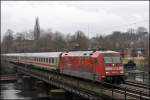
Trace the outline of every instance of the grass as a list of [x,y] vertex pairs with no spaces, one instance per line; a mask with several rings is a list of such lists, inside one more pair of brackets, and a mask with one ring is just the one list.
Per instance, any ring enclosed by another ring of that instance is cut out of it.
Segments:
[[[146,63],[145,59],[140,59],[136,57],[137,58],[133,57],[135,58],[131,58],[136,64],[137,65],[145,64]],[[123,58],[123,64],[127,64],[130,59],[126,57],[127,58]]]
[[138,70],[145,71],[149,70],[148,69],[147,63],[148,64],[145,59],[140,59],[136,57],[130,59],[126,57],[127,58],[123,58],[123,64],[127,64],[129,60],[133,59],[132,60],[136,63],[136,69]]

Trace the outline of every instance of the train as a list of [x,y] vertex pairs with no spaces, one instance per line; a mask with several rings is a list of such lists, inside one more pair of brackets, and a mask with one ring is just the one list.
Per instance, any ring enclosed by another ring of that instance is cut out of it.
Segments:
[[107,50],[108,51],[76,51],[56,52],[49,52],[29,53],[14,53],[2,54],[6,60],[10,62],[23,64],[28,65],[34,65],[32,66],[42,69],[40,70],[55,71],[61,74],[68,75],[73,77],[80,78],[97,82],[104,81],[104,82],[117,83],[121,83],[125,81],[125,74],[121,56],[119,52]]

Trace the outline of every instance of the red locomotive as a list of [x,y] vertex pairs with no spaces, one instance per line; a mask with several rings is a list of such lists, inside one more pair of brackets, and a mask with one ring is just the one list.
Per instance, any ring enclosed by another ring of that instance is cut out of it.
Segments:
[[50,70],[55,70],[59,71],[59,73],[68,75],[80,78],[96,81],[118,82],[124,82],[125,72],[124,74],[124,69],[121,58],[120,54],[118,52],[110,51],[71,51],[69,52],[52,52],[34,53],[23,53],[7,54],[3,54],[4,57],[9,61],[17,63],[29,64],[41,69],[42,71],[43,69]]
[[69,52],[63,53],[60,62],[60,69],[61,73],[70,75],[86,79],[88,79],[96,81],[100,81],[104,80],[110,82],[124,82],[124,77],[125,73],[124,72],[124,68],[122,63],[120,54],[118,52],[110,51],[95,51],[97,52],[89,51],[75,51],[73,52]]

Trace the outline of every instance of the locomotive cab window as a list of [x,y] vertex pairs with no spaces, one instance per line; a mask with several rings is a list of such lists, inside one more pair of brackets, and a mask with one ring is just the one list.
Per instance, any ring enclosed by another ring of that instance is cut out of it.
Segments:
[[113,63],[121,63],[121,57],[112,57],[113,61]]
[[104,57],[105,64],[106,63],[113,63],[112,58],[110,57]]
[[119,55],[109,54],[105,54],[104,57],[104,62],[107,63],[121,63],[122,61],[121,62],[121,57]]

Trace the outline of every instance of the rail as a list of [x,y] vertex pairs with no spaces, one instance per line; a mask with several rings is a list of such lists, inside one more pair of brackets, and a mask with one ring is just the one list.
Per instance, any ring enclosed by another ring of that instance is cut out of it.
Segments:
[[150,85],[148,84],[137,82],[130,81],[126,81],[125,84],[134,86],[146,89],[150,89]]

